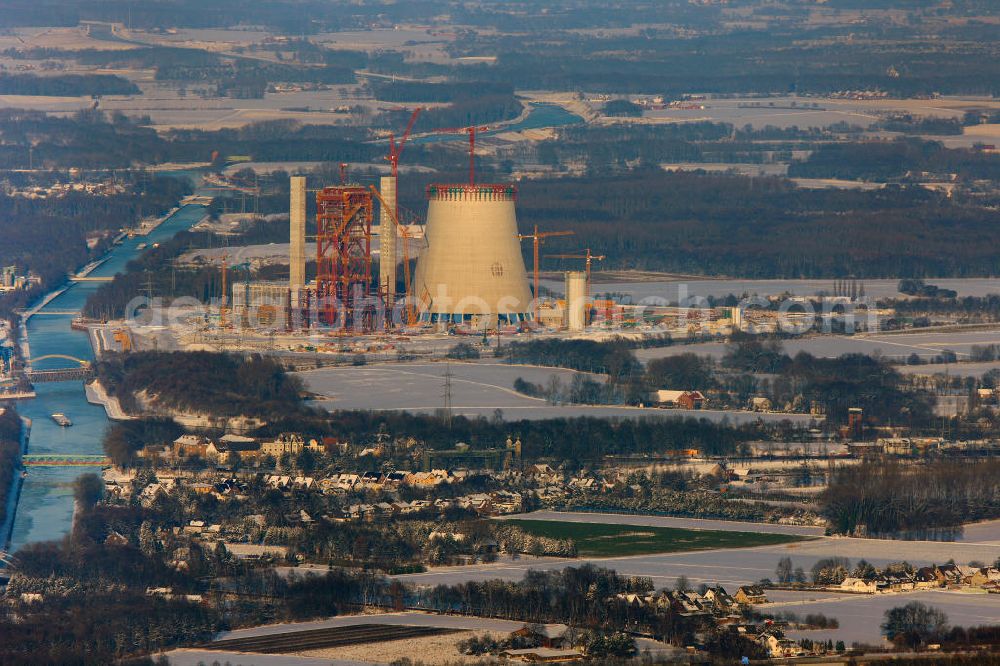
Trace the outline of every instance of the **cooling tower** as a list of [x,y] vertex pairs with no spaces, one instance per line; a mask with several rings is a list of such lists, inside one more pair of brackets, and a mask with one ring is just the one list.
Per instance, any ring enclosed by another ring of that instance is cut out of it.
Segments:
[[566,312],[566,324],[569,331],[583,331],[586,325],[587,297],[587,289],[586,272],[570,271],[565,274]]
[[306,216],[306,178],[302,176],[292,176],[290,180],[290,253],[289,286],[293,293],[305,287],[305,238]]
[[525,267],[519,243],[515,211],[516,188],[512,185],[431,185],[428,189],[429,202],[425,235],[426,245],[418,259],[414,283],[414,294],[423,304],[423,320],[461,322],[484,315],[494,315],[502,322],[517,323],[531,318],[531,299]]
[[396,207],[396,185],[395,178],[389,176],[380,178],[380,193],[384,202],[380,207],[379,246],[379,285],[385,299],[386,307],[391,307],[394,301],[396,285],[397,249],[395,224],[386,206]]

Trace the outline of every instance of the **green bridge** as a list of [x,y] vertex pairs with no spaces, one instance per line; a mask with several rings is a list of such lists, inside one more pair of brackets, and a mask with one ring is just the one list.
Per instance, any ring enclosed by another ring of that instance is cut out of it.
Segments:
[[104,455],[68,454],[27,454],[22,457],[22,465],[26,467],[31,466],[107,466],[111,465],[110,459]]

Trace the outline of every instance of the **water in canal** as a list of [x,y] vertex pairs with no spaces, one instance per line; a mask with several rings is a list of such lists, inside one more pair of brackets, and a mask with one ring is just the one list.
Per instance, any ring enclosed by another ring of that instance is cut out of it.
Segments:
[[[37,399],[22,401],[18,406],[19,412],[33,421],[28,453],[102,454],[102,435],[108,424],[103,407],[87,403],[82,381],[37,384]],[[12,550],[30,542],[59,539],[70,529],[73,508],[72,483],[78,475],[99,470],[83,467],[33,467],[25,480],[17,509],[12,538]],[[47,315],[47,311],[80,311],[89,295],[101,285],[97,282],[84,282],[75,284],[48,304],[28,321],[28,335],[32,358],[53,354],[63,354],[87,360],[93,356],[87,333],[70,329],[73,314]],[[160,242],[198,222],[206,212],[203,206],[189,205],[181,208],[148,236],[128,239],[112,250],[107,261],[92,272],[92,276],[111,276],[123,271],[126,263],[138,254],[137,244]],[[71,363],[61,359],[47,359],[32,365],[37,369],[71,367]],[[49,417],[54,412],[64,412],[75,424],[68,428],[60,428]]]
[[[513,132],[571,125],[583,122],[583,118],[554,103],[535,102],[529,103],[530,111],[526,117],[515,123],[507,125],[501,124],[496,128],[476,134],[478,136],[487,136],[507,132]],[[422,143],[424,144],[454,141],[468,141],[467,135],[463,133],[451,134],[431,134],[415,137],[410,140],[414,144]]]

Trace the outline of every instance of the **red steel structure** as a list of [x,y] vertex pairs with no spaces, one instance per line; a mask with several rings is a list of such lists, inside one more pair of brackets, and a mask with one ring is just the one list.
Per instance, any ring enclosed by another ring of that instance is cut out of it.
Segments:
[[469,126],[458,128],[441,128],[433,130],[436,133],[467,133],[469,136],[469,186],[475,186],[475,150],[476,132],[482,132],[489,131],[489,126]]
[[370,332],[374,325],[374,305],[370,296],[372,277],[371,247],[373,212],[373,199],[370,190],[360,185],[343,185],[334,187],[326,187],[317,192],[317,294],[319,319],[323,324]]
[[423,109],[422,107],[416,107],[412,113],[401,139],[397,144],[395,137],[391,132],[389,135],[389,142],[390,150],[389,154],[385,159],[389,161],[391,166],[391,174],[394,180],[398,180],[398,165],[400,156],[409,137],[412,129],[419,115]]

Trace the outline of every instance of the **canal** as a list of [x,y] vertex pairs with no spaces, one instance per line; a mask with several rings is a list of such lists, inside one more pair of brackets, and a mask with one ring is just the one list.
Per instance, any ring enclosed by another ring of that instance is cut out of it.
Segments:
[[[102,454],[102,437],[109,422],[102,407],[87,403],[82,381],[39,383],[36,387],[37,398],[20,402],[18,411],[33,420],[29,445],[29,453],[84,454]],[[70,529],[73,509],[72,485],[77,476],[100,469],[81,467],[32,467],[23,485],[14,523],[11,545],[12,550],[31,542],[59,539]],[[63,354],[86,360],[94,359],[87,333],[70,329],[74,315],[45,313],[56,311],[80,312],[89,295],[100,286],[100,282],[83,282],[74,284],[29,319],[27,328],[32,359],[51,354]],[[91,276],[111,276],[124,271],[125,265],[139,253],[138,244],[160,242],[197,223],[205,214],[205,206],[189,205],[182,207],[146,237],[127,238],[110,252],[107,260],[92,272]],[[70,362],[60,359],[46,359],[32,365],[39,370],[72,367]],[[62,412],[72,420],[73,426],[66,428],[58,427],[49,416],[55,412]]]

